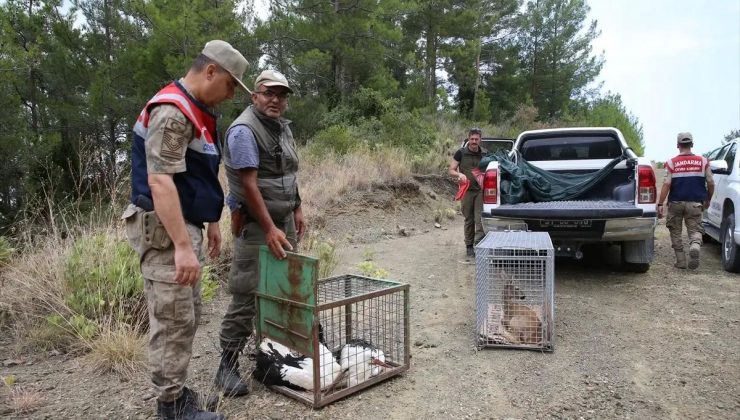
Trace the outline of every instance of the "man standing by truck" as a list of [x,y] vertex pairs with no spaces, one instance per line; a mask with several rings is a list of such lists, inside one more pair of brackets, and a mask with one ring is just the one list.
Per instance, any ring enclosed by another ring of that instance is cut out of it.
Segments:
[[[682,132],[677,135],[677,146],[680,154],[666,162],[666,173],[659,199],[656,205],[658,214],[662,217],[664,213],[664,202],[668,197],[668,208],[666,226],[669,230],[672,244],[676,257],[675,268],[683,268],[696,269],[699,265],[700,250],[702,242],[702,232],[701,221],[703,209],[707,209],[714,190],[714,182],[707,158],[692,153],[693,138],[690,132]],[[685,222],[689,239],[689,259],[687,263],[681,236],[683,223]]]
[[481,240],[484,235],[481,216],[482,208],[482,190],[471,170],[478,167],[482,156],[485,152],[480,146],[482,133],[480,128],[473,128],[469,130],[467,143],[455,152],[449,166],[449,174],[455,177],[460,184],[468,182],[469,186],[462,199],[461,211],[465,219],[464,224],[464,237],[466,248],[466,257],[474,257],[474,244]]

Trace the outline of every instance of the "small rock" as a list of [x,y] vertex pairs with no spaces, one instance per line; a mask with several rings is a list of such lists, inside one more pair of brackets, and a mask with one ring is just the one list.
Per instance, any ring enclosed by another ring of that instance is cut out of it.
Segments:
[[61,352],[55,349],[49,352],[49,357],[61,356]]
[[197,359],[201,357],[201,354],[197,353],[195,353],[190,357],[193,359]]
[[18,359],[8,359],[4,361],[3,362],[3,366],[7,367],[16,366],[22,364],[22,360]]
[[449,296],[447,294],[443,293],[442,296],[442,298],[448,298]]
[[440,228],[442,227],[441,224],[437,223],[435,223],[434,226],[436,228]]
[[428,193],[429,197],[430,197],[435,200],[436,200],[438,196],[437,195],[434,191],[429,191]]

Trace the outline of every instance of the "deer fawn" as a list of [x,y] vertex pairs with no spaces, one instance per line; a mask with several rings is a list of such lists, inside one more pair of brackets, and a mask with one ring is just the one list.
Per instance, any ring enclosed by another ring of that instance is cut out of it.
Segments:
[[506,281],[503,291],[503,313],[502,324],[509,331],[509,336],[518,344],[539,344],[542,340],[542,323],[535,311],[528,306],[515,302],[518,300],[522,300],[526,297],[521,290],[510,281]]

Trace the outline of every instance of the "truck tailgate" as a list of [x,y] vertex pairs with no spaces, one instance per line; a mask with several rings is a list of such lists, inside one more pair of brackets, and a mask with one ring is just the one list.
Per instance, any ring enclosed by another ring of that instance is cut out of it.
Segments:
[[550,202],[526,203],[500,205],[489,212],[490,216],[497,217],[570,220],[575,219],[604,219],[634,217],[643,216],[643,210],[628,202],[614,201],[554,201]]

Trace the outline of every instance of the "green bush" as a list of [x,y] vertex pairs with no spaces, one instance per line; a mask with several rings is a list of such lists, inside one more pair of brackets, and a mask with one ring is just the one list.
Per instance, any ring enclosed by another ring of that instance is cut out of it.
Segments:
[[15,251],[6,237],[0,236],[0,268],[2,268],[8,264],[9,264],[12,255]]
[[314,136],[309,144],[310,152],[322,154],[328,151],[333,151],[342,156],[358,145],[358,139],[354,136],[350,127],[337,125],[333,125],[320,131]]
[[218,279],[213,271],[212,266],[207,265],[203,267],[201,281],[201,297],[203,302],[209,302],[213,300],[216,295],[219,285]]
[[143,283],[139,268],[139,258],[128,244],[104,233],[100,233],[90,236],[84,236],[76,241],[66,261],[64,276],[66,289],[65,302],[73,312],[92,320],[100,320],[104,318],[112,317],[119,321],[135,323],[146,321],[145,302],[143,291]]

